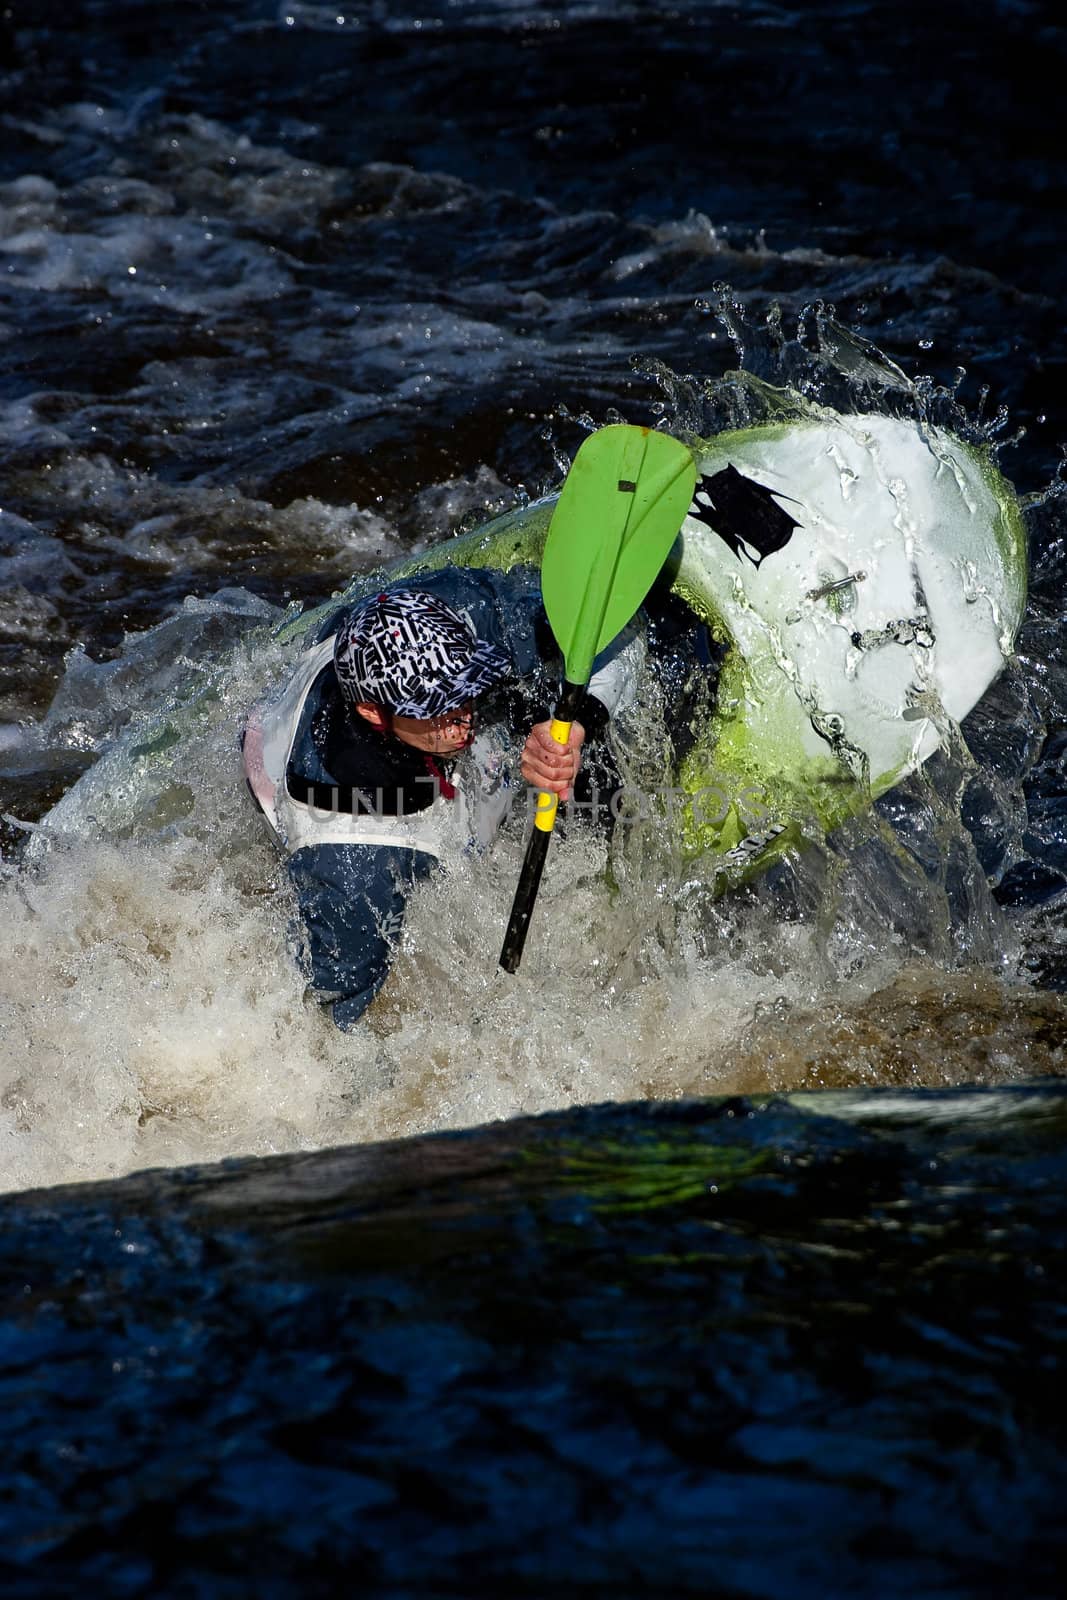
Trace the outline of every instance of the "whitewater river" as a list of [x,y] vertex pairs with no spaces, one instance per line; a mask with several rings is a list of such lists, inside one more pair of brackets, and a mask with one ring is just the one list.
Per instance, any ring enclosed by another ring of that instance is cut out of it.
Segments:
[[[0,1500],[4,1594],[799,1595],[1054,1596],[1063,1547],[1064,1438],[1050,1394],[1062,1377],[1067,1088],[1067,694],[1063,166],[1057,126],[1067,36],[1051,6],[1019,0],[923,5],[432,0],[426,6],[13,1],[0,11],[0,1374],[9,1473]],[[559,840],[522,971],[507,979],[496,960],[521,854],[517,837],[417,893],[390,983],[360,1029],[342,1036],[304,992],[284,871],[245,795],[236,743],[247,709],[285,670],[276,624],[348,581],[552,488],[588,428],[618,418],[710,432],[742,419],[727,373],[737,365],[821,404],[930,417],[989,447],[1020,495],[1031,546],[1031,597],[1013,663],[962,728],[963,742],[834,840],[739,895],[711,901],[671,839],[649,824]],[[166,799],[123,782],[123,757],[177,726],[158,748]]]

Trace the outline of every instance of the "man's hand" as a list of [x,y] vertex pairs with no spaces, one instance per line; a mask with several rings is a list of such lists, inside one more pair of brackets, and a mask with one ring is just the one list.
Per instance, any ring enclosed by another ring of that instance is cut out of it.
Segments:
[[557,794],[561,801],[568,801],[580,764],[580,752],[585,736],[584,728],[577,722],[572,724],[567,746],[561,745],[551,736],[549,720],[532,727],[522,753],[521,762],[522,774],[527,783],[540,790]]

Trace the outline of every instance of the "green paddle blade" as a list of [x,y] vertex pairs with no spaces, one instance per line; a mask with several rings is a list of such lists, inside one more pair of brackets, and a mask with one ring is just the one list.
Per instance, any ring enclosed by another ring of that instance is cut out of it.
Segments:
[[542,562],[542,593],[546,612],[565,661],[566,678],[577,685],[588,683],[594,657],[634,616],[665,561],[693,499],[697,471],[690,451],[677,439],[652,429],[620,424],[604,427],[584,440],[569,471],[550,524]]

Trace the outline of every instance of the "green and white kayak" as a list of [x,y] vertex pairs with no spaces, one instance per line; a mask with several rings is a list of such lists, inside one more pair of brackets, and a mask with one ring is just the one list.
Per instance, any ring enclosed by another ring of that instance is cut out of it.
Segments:
[[[719,857],[731,878],[761,869],[793,839],[827,832],[920,766],[981,698],[1011,655],[1026,601],[1026,535],[1013,489],[984,453],[935,428],[876,415],[842,415],[821,409],[811,417],[732,431],[691,443],[699,470],[696,498],[668,561],[674,588],[726,648],[714,710],[677,780],[692,798],[683,818],[685,840],[695,854]],[[393,579],[449,563],[501,567],[538,562],[556,497],[548,497],[446,542],[388,573]],[[301,635],[326,612],[325,607],[288,626],[290,636]],[[344,595],[354,600],[373,582],[359,578]]]
[[[974,706],[1010,658],[1026,597],[1026,543],[1014,490],[984,452],[943,431],[877,415],[844,415],[812,406],[781,421],[687,441],[698,464],[696,496],[666,565],[675,591],[707,624],[725,650],[713,707],[674,783],[690,798],[678,811],[682,840],[707,875],[728,883],[761,871],[792,842],[825,834],[920,766]],[[164,790],[181,785],[181,741],[212,715],[211,673],[199,672],[193,690],[119,740],[45,819],[46,830],[77,831],[89,816],[104,831],[128,826],[130,817],[175,816]],[[326,605],[287,620],[275,631],[272,650],[294,660],[325,614],[391,580],[450,564],[501,567],[538,563],[555,502],[554,495],[517,509],[382,572],[361,575]]]

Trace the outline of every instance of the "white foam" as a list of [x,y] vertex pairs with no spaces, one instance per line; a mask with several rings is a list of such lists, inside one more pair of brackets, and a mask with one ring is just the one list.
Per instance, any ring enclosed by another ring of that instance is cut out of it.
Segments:
[[[834,922],[833,895],[807,920],[780,924],[769,902],[714,903],[683,887],[681,864],[652,826],[615,853],[613,889],[604,873],[606,846],[587,835],[554,842],[523,965],[513,978],[496,965],[521,855],[520,839],[508,835],[488,859],[461,857],[411,898],[402,947],[386,989],[356,1031],[342,1035],[306,992],[288,940],[294,908],[284,871],[243,789],[235,740],[243,707],[286,668],[282,650],[241,644],[214,682],[210,707],[188,715],[179,755],[153,757],[152,782],[131,768],[122,794],[119,753],[103,758],[57,812],[65,829],[34,866],[4,869],[0,895],[0,1188],[110,1176],[141,1167],[319,1147],[471,1125],[580,1103],[790,1088],[818,1079],[828,1039],[859,1081],[878,1081],[884,1039],[866,1066],[865,1006],[880,1005],[891,1033],[898,1006],[916,1003],[911,989],[890,1000],[911,953],[877,934],[886,897],[861,926],[862,880],[844,911],[853,933],[841,962],[819,921]],[[936,1029],[918,1050],[917,1081],[958,1082],[974,1066],[961,1039],[957,1059]],[[1008,1034],[1000,1041],[1005,1081],[1029,1069],[1026,1031],[1016,1051]]]
[[[353,1034],[341,1034],[310,998],[288,944],[293,905],[284,871],[244,790],[236,742],[246,709],[288,669],[288,652],[270,638],[271,607],[233,593],[187,604],[104,666],[75,655],[42,735],[104,753],[31,840],[29,864],[0,877],[0,1189],[102,1177],[141,1167],[312,1148],[469,1125],[578,1103],[794,1088],[814,1082],[961,1082],[983,1071],[1007,1082],[1033,1070],[1034,1029],[1000,1030],[995,1061],[979,1062],[943,995],[907,978],[917,952],[947,964],[960,952],[944,886],[915,863],[874,816],[853,825],[847,857],[814,850],[798,870],[800,913],[782,923],[770,897],[716,903],[707,893],[699,864],[676,857],[668,831],[653,819],[621,828],[608,877],[603,844],[584,836],[554,841],[523,967],[510,978],[496,964],[520,861],[519,839],[509,836],[487,860],[462,858],[412,897],[402,948],[383,996]],[[952,884],[955,897],[969,895],[962,927],[981,960],[1005,946],[999,917],[973,865]],[[942,860],[967,849],[957,825],[931,802],[929,827]],[[97,462],[70,468],[90,492],[122,494],[121,476]],[[652,743],[633,758],[649,767],[661,736],[651,715],[633,719]],[[892,1059],[901,1019],[915,1022],[904,1061]],[[1008,1013],[989,978],[991,1013]]]

